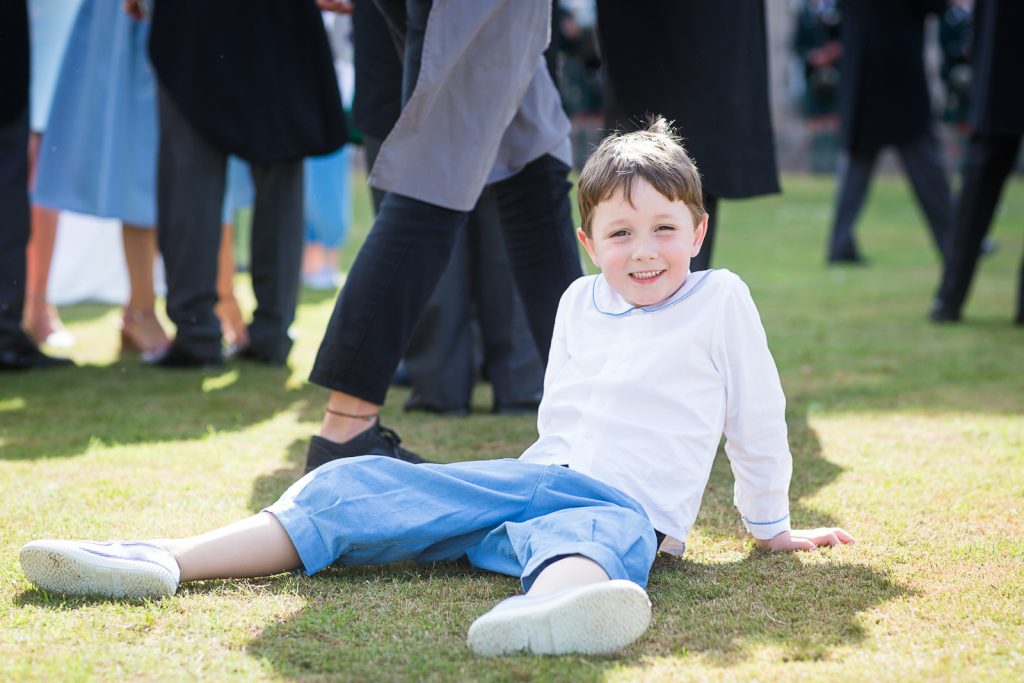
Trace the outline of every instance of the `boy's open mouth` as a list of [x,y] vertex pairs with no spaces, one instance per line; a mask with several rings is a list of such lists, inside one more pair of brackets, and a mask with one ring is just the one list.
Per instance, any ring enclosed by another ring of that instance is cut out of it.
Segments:
[[666,271],[663,269],[661,270],[654,270],[637,272],[629,274],[629,277],[634,280],[640,282],[644,282],[654,280]]

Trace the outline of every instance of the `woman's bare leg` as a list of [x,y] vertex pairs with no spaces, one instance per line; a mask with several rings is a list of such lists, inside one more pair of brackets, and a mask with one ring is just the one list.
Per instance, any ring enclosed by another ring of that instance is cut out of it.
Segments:
[[171,343],[155,315],[154,262],[157,252],[156,230],[152,228],[123,223],[122,228],[122,239],[129,280],[129,301],[124,305],[122,328],[122,347],[134,348],[145,353],[161,353]]
[[222,334],[228,345],[241,346],[248,344],[248,330],[238,303],[234,295],[234,283],[235,269],[233,247],[233,226],[230,222],[222,225],[222,237],[219,249],[218,261],[217,282],[218,301],[215,307],[215,313],[221,324]]
[[301,567],[301,560],[285,530],[272,514],[264,512],[203,534],[181,539],[158,539],[150,542],[169,551],[179,563],[181,582],[198,580],[222,578],[248,578],[272,575]]
[[31,208],[31,230],[26,255],[26,282],[23,326],[31,337],[38,343],[46,341],[47,337],[63,328],[55,308],[49,305],[47,297],[47,288],[55,242],[59,214],[55,211],[34,204]]

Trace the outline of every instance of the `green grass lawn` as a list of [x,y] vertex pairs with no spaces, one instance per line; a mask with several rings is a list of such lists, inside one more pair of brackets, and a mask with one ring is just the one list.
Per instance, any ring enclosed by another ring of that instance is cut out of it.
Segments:
[[[173,598],[158,603],[70,599],[31,588],[16,561],[20,545],[35,538],[142,538],[190,534],[251,514],[271,502],[301,473],[307,439],[317,428],[327,391],[305,383],[334,296],[305,292],[296,324],[301,334],[286,370],[238,364],[214,373],[156,371],[117,355],[116,306],[78,305],[61,311],[77,340],[75,369],[0,376],[0,680],[170,679],[253,680],[664,680],[1024,680],[1024,329],[1010,324],[1024,233],[1024,181],[1009,186],[994,234],[1001,248],[985,260],[961,325],[937,327],[924,321],[939,270],[922,221],[901,177],[879,180],[858,229],[867,268],[828,269],[822,264],[833,186],[831,180],[789,176],[783,196],[724,204],[715,261],[744,277],[758,303],[787,394],[794,472],[791,493],[794,525],[842,525],[859,539],[855,546],[798,555],[771,555],[753,548],[731,503],[732,478],[723,456],[718,459],[685,558],[659,557],[649,580],[655,620],[645,637],[616,657],[476,659],[463,644],[471,620],[517,589],[516,579],[473,571],[467,564],[406,565],[187,585]],[[402,390],[393,390],[383,416],[415,450],[437,461],[503,457],[520,453],[536,434],[532,417],[491,417],[487,392],[481,386],[470,418],[441,418],[401,414]],[[368,211],[360,191],[357,233],[365,233]]]

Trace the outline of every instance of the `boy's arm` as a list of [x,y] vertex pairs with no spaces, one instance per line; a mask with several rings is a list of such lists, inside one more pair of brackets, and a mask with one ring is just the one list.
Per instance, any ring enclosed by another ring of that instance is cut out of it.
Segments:
[[785,399],[775,364],[769,350],[761,321],[745,284],[733,275],[734,280],[723,294],[724,300],[712,339],[712,358],[723,379],[726,392],[726,411],[724,423],[725,448],[735,479],[734,500],[747,530],[760,541],[769,541],[790,529],[788,492],[792,468],[785,418]]
[[841,529],[824,528],[809,530],[790,529],[788,491],[792,468],[785,418],[785,400],[778,374],[758,313],[745,284],[737,280],[726,297],[712,344],[713,358],[724,378],[726,389],[725,447],[735,478],[734,499],[747,529],[757,540],[759,545],[774,550],[807,550],[822,546],[853,542],[853,538]]

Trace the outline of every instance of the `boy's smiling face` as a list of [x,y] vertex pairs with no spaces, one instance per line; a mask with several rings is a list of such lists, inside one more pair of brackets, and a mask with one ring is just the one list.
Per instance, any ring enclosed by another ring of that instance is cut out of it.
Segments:
[[627,201],[621,188],[611,197],[596,206],[591,219],[591,238],[581,229],[576,233],[596,266],[601,269],[606,280],[622,297],[635,306],[651,306],[669,297],[682,286],[689,271],[690,260],[699,252],[707,227],[707,213],[696,226],[693,215],[686,203],[668,199],[639,176],[633,183],[631,190],[632,203]]

